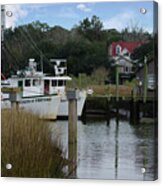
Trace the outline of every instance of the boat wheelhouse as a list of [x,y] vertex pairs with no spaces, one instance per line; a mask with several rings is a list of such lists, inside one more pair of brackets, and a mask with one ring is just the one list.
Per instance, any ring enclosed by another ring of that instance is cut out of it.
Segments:
[[[50,93],[47,93],[46,88],[46,81],[44,78],[45,75],[42,72],[36,71],[36,64],[34,61],[34,59],[30,59],[29,62],[29,66],[26,70],[22,70],[17,72],[17,75],[12,76],[10,79],[6,80],[7,84],[5,82],[1,84],[1,87],[20,87],[21,91],[20,95],[21,99],[19,103],[20,108],[23,109],[27,110],[39,115],[41,118],[48,119],[55,119],[57,118],[60,101],[61,96],[59,96],[57,92]],[[9,99],[9,94],[2,93],[2,98],[1,105],[2,109],[7,108],[11,108],[11,103]]]

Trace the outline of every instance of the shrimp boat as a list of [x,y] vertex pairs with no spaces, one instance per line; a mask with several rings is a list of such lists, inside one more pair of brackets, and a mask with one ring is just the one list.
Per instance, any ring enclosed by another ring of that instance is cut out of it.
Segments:
[[[8,88],[13,88],[20,87],[22,91],[20,93],[20,98],[19,105],[20,109],[23,109],[27,111],[31,112],[40,116],[40,118],[47,119],[51,119],[53,120],[57,118],[60,103],[61,97],[56,93],[48,93],[46,89],[46,83],[48,76],[45,80],[45,75],[41,72],[40,71],[36,71],[36,61],[35,63],[33,58],[29,60],[29,65],[26,70],[17,71],[17,74],[6,80],[2,80],[1,83],[1,88],[7,87]],[[9,93],[2,93],[1,96],[1,107],[2,109],[6,109],[11,108],[11,102],[9,98]]]
[[[36,71],[36,63],[33,59],[29,59],[29,67],[24,71],[18,71],[16,76],[12,76],[10,79],[1,82],[1,87],[20,87],[22,91],[21,94],[20,108],[25,108],[23,109],[31,111],[34,113],[38,114],[42,117],[47,119],[66,118],[68,117],[68,100],[66,94],[66,82],[72,80],[72,78],[66,75],[67,71],[67,61],[64,59],[53,59],[49,60],[54,64],[54,75],[48,75],[41,72]],[[79,96],[77,100],[77,114],[79,118],[81,117],[85,102],[86,98],[86,90],[79,90]],[[11,103],[9,100],[9,94],[2,94],[2,98],[1,105],[2,109],[5,108],[11,108]]]

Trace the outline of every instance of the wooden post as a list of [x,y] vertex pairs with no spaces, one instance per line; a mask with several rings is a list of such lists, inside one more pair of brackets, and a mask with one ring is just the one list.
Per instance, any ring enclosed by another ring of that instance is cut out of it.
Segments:
[[148,81],[147,77],[148,71],[147,62],[147,58],[145,55],[144,62],[144,91],[143,102],[146,103],[147,97],[147,87]]
[[14,109],[19,110],[19,103],[21,98],[20,97],[20,93],[16,92],[11,92],[9,98],[11,102],[11,108]]
[[86,124],[86,119],[87,115],[86,117],[87,105],[87,98],[86,98],[83,110],[82,119],[81,117],[83,124]]
[[136,102],[137,100],[137,88],[138,87],[134,86],[133,91],[133,101]]
[[72,178],[76,178],[76,174],[77,160],[77,101],[79,94],[80,93],[76,90],[68,90],[67,92],[67,96],[69,103],[68,107],[69,111],[69,115],[68,122],[69,123],[68,128],[68,158],[70,162],[70,165],[68,167],[69,174]]
[[130,105],[131,103],[130,111],[130,120],[132,124],[138,124],[139,123],[140,115],[140,110],[139,101],[137,101],[131,100],[131,101]]
[[75,99],[70,99],[69,102],[69,120],[68,118],[69,124],[69,143],[74,144],[72,143],[76,143],[77,139],[76,140],[77,136],[77,100]]
[[82,81],[81,83],[82,76],[81,78],[82,74],[79,74],[79,88],[83,87],[82,86]]
[[119,101],[119,71],[118,64],[116,64],[116,101]]
[[111,104],[110,97],[108,97],[107,100],[107,113],[106,111],[107,115],[107,125],[110,125],[111,111]]
[[14,87],[16,88],[9,87],[5,87],[0,90],[4,93],[10,94],[9,95],[9,99],[11,103],[11,108],[14,109],[19,109],[19,103],[21,100],[21,94],[20,96],[21,91],[20,87]]
[[115,136],[115,179],[117,179],[118,173],[118,164],[119,150],[119,139],[118,141],[119,133],[119,109],[117,105],[116,108],[116,121]]
[[19,102],[15,101],[11,101],[11,108],[14,109],[19,110]]

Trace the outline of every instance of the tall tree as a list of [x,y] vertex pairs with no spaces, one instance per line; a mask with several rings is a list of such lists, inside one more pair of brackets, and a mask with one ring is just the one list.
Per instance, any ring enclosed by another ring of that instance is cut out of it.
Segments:
[[85,37],[92,41],[93,40],[101,40],[103,35],[104,34],[102,30],[103,26],[102,22],[100,21],[99,17],[98,17],[94,15],[95,16],[91,16],[93,17],[89,20],[89,18],[85,18],[82,22],[81,20],[80,24],[75,28],[78,29],[79,33],[83,34]]

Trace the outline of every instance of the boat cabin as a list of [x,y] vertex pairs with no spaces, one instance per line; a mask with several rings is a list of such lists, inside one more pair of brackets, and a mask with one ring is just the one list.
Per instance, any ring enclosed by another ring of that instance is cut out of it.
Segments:
[[44,94],[55,94],[53,93],[63,94],[61,95],[65,94],[66,85],[66,81],[67,81],[71,80],[71,78],[67,76],[63,76],[59,77],[61,76],[55,77],[46,77],[46,75],[43,79],[44,85]]
[[66,81],[71,80],[71,78],[67,76],[58,77],[54,77],[48,76],[50,77],[43,76],[41,77],[23,77],[25,78],[17,77],[12,77],[10,80],[10,86],[13,87],[21,87],[22,91],[22,95],[23,97],[34,96],[49,94],[64,94],[66,85]]
[[[54,66],[55,74],[54,76],[47,76],[42,72],[36,70],[36,63],[33,58],[29,60],[29,66],[25,69],[27,70],[22,70],[17,72],[17,75],[12,76],[8,81],[10,85],[7,86],[14,87],[20,87],[22,91],[22,97],[27,97],[44,95],[49,94],[56,94],[65,95],[66,87],[66,81],[72,80],[70,76],[64,75],[64,74],[67,68],[65,66],[64,68],[62,64],[57,58],[56,63]],[[61,61],[65,62],[64,63],[64,65],[66,61],[62,59]],[[55,61],[56,60],[52,61],[55,62]],[[58,74],[56,72],[57,70]]]

